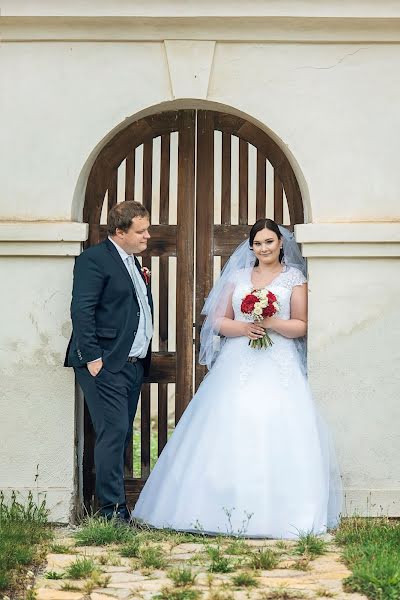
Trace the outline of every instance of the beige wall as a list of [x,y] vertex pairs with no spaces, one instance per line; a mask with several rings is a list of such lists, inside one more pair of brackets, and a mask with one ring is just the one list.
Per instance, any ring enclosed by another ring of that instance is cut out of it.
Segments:
[[[116,130],[143,114],[176,106],[209,106],[243,114],[268,131],[286,152],[300,181],[308,224],[298,231],[310,268],[310,377],[315,396],[334,432],[351,510],[400,513],[400,486],[396,458],[400,449],[396,428],[398,413],[398,338],[397,277],[400,235],[398,194],[400,179],[398,168],[400,116],[396,102],[400,95],[400,39],[396,3],[334,2],[273,2],[225,3],[167,3],[96,2],[96,14],[88,14],[86,2],[69,2],[55,15],[54,2],[0,2],[3,42],[0,48],[0,79],[6,93],[0,94],[1,157],[0,166],[0,266],[3,285],[0,310],[5,319],[1,332],[0,369],[2,413],[0,432],[2,443],[0,488],[47,491],[54,520],[67,520],[75,492],[75,391],[72,373],[60,367],[69,331],[68,312],[73,262],[87,229],[80,224],[86,177],[99,149]],[[324,223],[336,224],[334,230],[321,229]]]

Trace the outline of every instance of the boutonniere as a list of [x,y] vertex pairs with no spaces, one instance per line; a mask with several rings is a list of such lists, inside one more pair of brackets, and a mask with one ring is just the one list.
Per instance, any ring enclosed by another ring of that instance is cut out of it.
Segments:
[[143,267],[142,266],[141,271],[145,280],[146,285],[149,285],[150,278],[151,274],[151,272],[147,267]]

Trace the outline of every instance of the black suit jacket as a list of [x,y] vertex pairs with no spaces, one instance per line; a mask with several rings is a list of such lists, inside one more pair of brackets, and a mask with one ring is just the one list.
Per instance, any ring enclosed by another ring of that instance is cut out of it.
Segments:
[[[107,239],[99,244],[89,248],[78,256],[75,263],[71,309],[73,331],[67,350],[64,366],[73,367],[80,367],[93,360],[102,357],[105,368],[114,373],[120,371],[125,364],[139,324],[140,308],[132,280],[117,250],[111,241]],[[151,351],[150,346],[144,362],[145,376],[150,369]],[[153,314],[152,296],[148,285],[147,290],[150,307]],[[140,265],[135,256],[135,262],[140,270]]]

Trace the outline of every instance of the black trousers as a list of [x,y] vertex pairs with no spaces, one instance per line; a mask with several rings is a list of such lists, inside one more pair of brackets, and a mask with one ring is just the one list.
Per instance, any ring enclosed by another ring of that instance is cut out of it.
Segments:
[[96,493],[100,507],[100,514],[109,515],[119,506],[125,506],[124,471],[124,459],[125,451],[132,438],[132,428],[143,378],[143,364],[138,360],[136,363],[126,363],[121,371],[117,373],[112,373],[103,368],[96,377],[92,376],[86,367],[75,368],[76,378],[83,392],[93,425],[95,433],[95,444],[94,455],[96,475]]

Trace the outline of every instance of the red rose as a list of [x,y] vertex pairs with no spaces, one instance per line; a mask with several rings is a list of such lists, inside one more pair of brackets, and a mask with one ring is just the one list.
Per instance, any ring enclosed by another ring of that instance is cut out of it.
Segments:
[[241,306],[241,312],[245,313],[246,314],[251,314],[254,309],[254,305],[260,300],[254,295],[252,294],[248,294],[243,300]]
[[272,317],[276,312],[276,311],[275,307],[271,304],[268,305],[268,306],[263,309],[263,317]]
[[277,300],[276,296],[271,292],[269,290],[267,296],[269,302],[276,302]]

